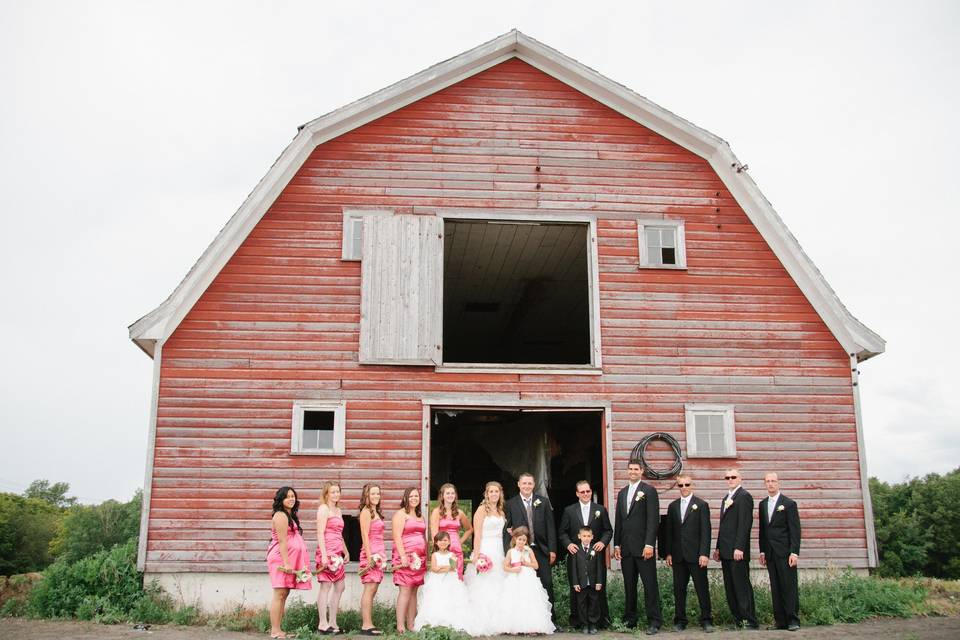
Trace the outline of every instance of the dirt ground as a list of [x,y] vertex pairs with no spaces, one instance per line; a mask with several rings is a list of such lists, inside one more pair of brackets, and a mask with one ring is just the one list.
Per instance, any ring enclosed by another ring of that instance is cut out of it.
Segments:
[[[74,640],[98,638],[113,640],[136,638],[155,640],[246,640],[269,637],[265,634],[239,633],[213,630],[203,627],[155,626],[146,631],[133,629],[130,625],[107,626],[93,623],[70,621],[45,621],[10,618],[0,620],[0,640]],[[960,637],[960,617],[942,618],[882,619],[851,625],[840,625],[804,628],[795,633],[783,631],[763,631],[756,633],[756,637],[811,639],[834,638],[856,639],[895,638],[922,640],[955,640]],[[679,634],[666,629],[660,635],[671,639],[706,638],[699,628],[694,628]],[[722,631],[708,637],[718,639],[751,637],[754,632],[738,631]],[[552,637],[561,640],[572,640],[582,638],[581,634],[557,634]],[[630,638],[625,634],[603,634],[611,638]]]

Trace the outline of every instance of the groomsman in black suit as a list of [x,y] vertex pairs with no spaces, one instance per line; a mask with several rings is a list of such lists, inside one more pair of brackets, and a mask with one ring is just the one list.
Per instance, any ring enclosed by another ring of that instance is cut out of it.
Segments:
[[676,604],[674,622],[677,631],[682,631],[687,627],[686,602],[688,584],[692,576],[701,611],[700,622],[705,632],[713,633],[711,605],[707,573],[710,549],[711,535],[710,509],[708,503],[693,494],[693,482],[688,474],[677,476],[677,483],[681,497],[670,504],[667,509],[666,540],[666,564],[673,568],[673,585]]
[[[592,549],[605,560],[606,548],[613,538],[613,530],[606,507],[592,501],[593,491],[588,481],[582,479],[576,485],[577,502],[565,508],[561,518],[558,534],[560,545],[568,551],[567,566],[572,586],[572,570],[581,547],[579,540],[580,529],[585,526],[592,530]],[[606,626],[609,617],[605,582],[601,582],[601,591],[598,597],[600,608],[600,621],[598,626]],[[571,605],[570,626],[576,629],[587,622],[580,619],[577,608]],[[571,585],[570,603],[576,602],[576,595]]]
[[743,626],[752,630],[760,629],[755,614],[754,594],[750,580],[749,567],[750,538],[754,503],[751,495],[741,485],[741,475],[739,469],[733,468],[727,470],[725,477],[729,490],[721,504],[717,546],[714,552],[714,559],[721,562],[723,578],[727,601],[737,626]]
[[639,577],[643,584],[647,622],[646,635],[656,635],[662,625],[662,618],[654,551],[659,523],[659,501],[656,489],[642,481],[642,468],[639,460],[630,460],[627,469],[629,484],[620,490],[617,500],[614,534],[614,557],[620,561],[625,585],[625,622],[627,626],[636,628],[638,622],[637,601],[637,583]]
[[797,505],[795,501],[780,493],[778,474],[767,473],[764,480],[768,494],[759,504],[759,534],[760,564],[767,567],[770,581],[775,624],[771,629],[784,629],[795,631],[800,629],[798,595],[798,566],[801,536],[801,527]]
[[547,592],[552,607],[554,600],[551,568],[556,559],[556,525],[549,499],[534,493],[535,479],[531,473],[525,472],[518,477],[518,486],[520,493],[507,501],[505,505],[505,514],[506,522],[504,534],[504,549],[509,549],[511,530],[516,526],[527,526],[531,532],[530,545],[539,565],[537,573],[542,585]]

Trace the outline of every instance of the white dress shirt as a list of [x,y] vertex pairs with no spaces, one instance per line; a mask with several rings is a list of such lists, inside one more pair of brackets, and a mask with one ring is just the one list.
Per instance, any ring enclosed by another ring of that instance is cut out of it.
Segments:
[[680,511],[681,521],[683,521],[691,500],[693,496],[691,495],[684,497],[681,496],[680,503]]
[[640,480],[635,483],[628,484],[627,503],[627,507],[628,511],[634,500],[635,494],[639,486]]
[[768,523],[771,521],[775,511],[776,504],[780,497],[779,491],[776,495],[772,496],[768,496],[767,512],[768,518]]
[[588,526],[590,515],[590,509],[592,502],[583,503],[581,500],[580,507],[581,513],[584,526]]

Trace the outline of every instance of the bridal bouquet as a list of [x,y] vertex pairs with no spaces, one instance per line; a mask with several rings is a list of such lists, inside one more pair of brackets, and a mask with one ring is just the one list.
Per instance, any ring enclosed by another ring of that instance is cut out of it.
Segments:
[[295,571],[295,579],[296,583],[306,583],[310,581],[312,577],[312,575],[307,568],[303,568]]
[[492,567],[492,562],[486,554],[480,553],[477,557],[475,563],[475,568],[478,574],[487,573]]
[[384,560],[383,556],[378,553],[373,553],[368,559],[367,566],[359,572],[360,578],[375,569],[379,569],[383,566]]
[[343,566],[344,560],[342,556],[338,555],[330,555],[326,567],[330,572],[335,573]]

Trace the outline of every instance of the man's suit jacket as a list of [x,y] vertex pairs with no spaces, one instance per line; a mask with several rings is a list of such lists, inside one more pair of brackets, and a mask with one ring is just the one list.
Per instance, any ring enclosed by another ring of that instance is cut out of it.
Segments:
[[741,485],[735,493],[730,507],[725,507],[726,495],[722,498],[717,544],[721,559],[732,560],[734,550],[738,549],[743,552],[745,561],[749,561],[750,551],[750,537],[752,526],[752,518],[754,503],[752,496]]
[[641,556],[646,545],[655,547],[659,523],[659,501],[657,492],[652,486],[641,481],[636,491],[632,502],[627,504],[629,485],[622,488],[618,494],[616,506],[617,512],[614,533],[614,546],[620,548],[622,556]]
[[[556,524],[554,520],[552,508],[547,498],[534,493],[532,497],[532,512],[534,529],[533,533],[535,548],[544,553],[556,552],[557,541],[556,534]],[[518,494],[507,501],[505,505],[505,513],[506,523],[504,531],[504,538],[505,548],[509,549],[511,536],[506,530],[522,526],[528,526],[526,511],[521,496]]]
[[710,556],[711,529],[710,512],[708,503],[695,495],[692,495],[685,516],[681,521],[681,499],[676,499],[668,506],[667,515],[667,540],[664,542],[667,548],[667,553],[673,556],[673,562],[684,561],[690,563],[697,563],[700,556]]
[[581,550],[570,559],[570,570],[569,574],[571,586],[578,585],[585,587],[606,583],[606,571],[605,552],[594,552],[592,549],[586,553],[581,546]]
[[781,493],[776,505],[772,519],[768,523],[768,514],[767,507],[770,497],[764,498],[759,504],[759,551],[767,555],[774,554],[781,557],[785,557],[792,553],[799,555],[801,539],[801,527],[797,503]]
[[582,513],[579,500],[565,509],[561,517],[560,527],[558,533],[560,544],[563,549],[572,544],[581,545],[578,536],[580,528],[584,526],[590,527],[594,535],[592,544],[602,542],[608,547],[613,536],[613,530],[606,507],[591,501],[588,513],[588,522],[584,523],[582,519]]

